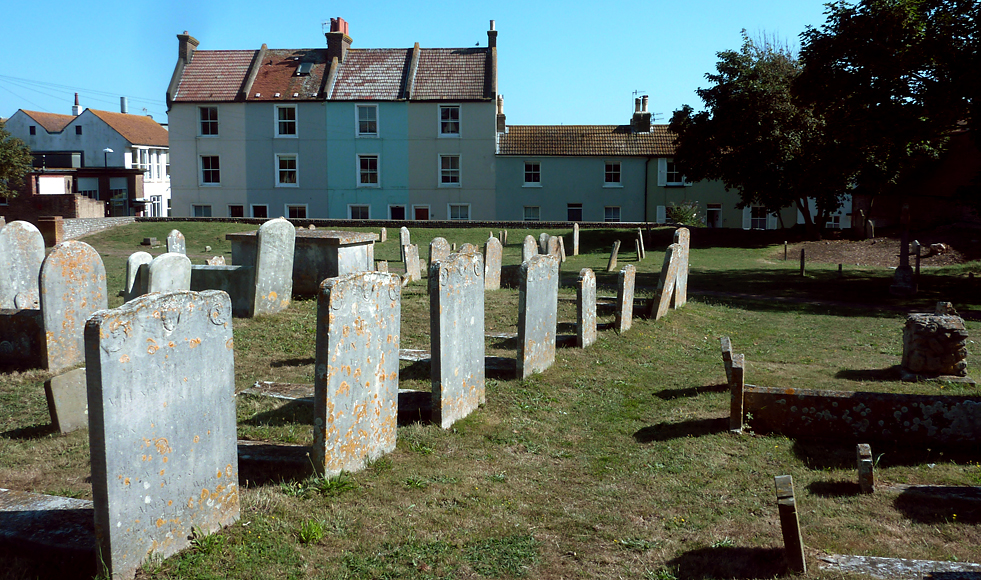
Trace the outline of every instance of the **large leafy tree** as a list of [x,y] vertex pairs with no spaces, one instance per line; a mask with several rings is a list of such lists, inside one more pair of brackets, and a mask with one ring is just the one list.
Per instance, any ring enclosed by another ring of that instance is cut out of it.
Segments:
[[32,168],[32,157],[28,148],[22,141],[12,136],[5,128],[5,123],[0,119],[0,197],[17,197],[18,189],[22,183],[24,177]]
[[[839,152],[826,138],[824,120],[809,107],[801,107],[793,98],[792,87],[802,68],[793,51],[768,39],[751,39],[743,30],[743,45],[739,51],[718,52],[717,73],[705,75],[713,86],[698,89],[697,93],[704,102],[705,110],[696,112],[689,104],[674,112],[669,128],[677,135],[675,160],[689,178],[721,180],[728,190],[737,189],[741,198],[739,206],[760,205],[772,212],[792,205],[800,211],[810,234],[819,238],[819,225],[824,223],[826,215],[838,209],[847,190],[848,175],[827,171],[826,164],[834,162]],[[807,198],[816,200],[817,215],[811,215]]]

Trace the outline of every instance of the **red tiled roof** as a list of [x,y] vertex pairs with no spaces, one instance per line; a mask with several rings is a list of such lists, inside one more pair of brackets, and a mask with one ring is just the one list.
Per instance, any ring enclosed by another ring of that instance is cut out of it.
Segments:
[[485,72],[487,65],[487,48],[448,49],[437,48],[433,49],[422,49],[411,95],[412,100],[476,100],[485,98]]
[[629,125],[566,125],[560,126],[508,126],[505,134],[500,136],[498,153],[502,155],[609,156],[669,156],[674,154],[674,134],[668,131],[667,125],[653,125],[650,133],[633,133]]
[[32,118],[48,132],[55,133],[62,131],[69,123],[75,119],[75,116],[31,111],[21,109],[22,112]]
[[338,72],[333,89],[328,97],[332,100],[380,100],[389,101],[404,98],[404,88],[412,53],[412,49],[349,49],[345,56],[344,62],[339,65]]
[[88,111],[102,120],[116,131],[131,144],[164,147],[168,147],[169,137],[168,131],[150,117],[88,109]]
[[256,51],[252,50],[219,50],[215,51],[194,51],[190,61],[184,68],[181,80],[174,98],[174,102],[215,102],[234,101],[242,88]]
[[[308,100],[320,98],[324,78],[329,68],[326,49],[298,49],[294,50],[267,50],[246,100],[257,101]],[[297,68],[304,63],[313,64],[308,74],[298,75]],[[274,96],[279,93],[279,97]]]

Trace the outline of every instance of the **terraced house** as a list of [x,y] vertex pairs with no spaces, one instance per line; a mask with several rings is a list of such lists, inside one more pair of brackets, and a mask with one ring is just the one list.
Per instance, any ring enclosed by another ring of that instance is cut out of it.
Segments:
[[347,21],[332,18],[326,48],[235,50],[197,50],[198,41],[186,33],[178,35],[179,55],[168,93],[174,216],[388,219],[495,219],[495,171],[497,72],[496,31],[492,20],[486,48],[427,48],[353,49]]

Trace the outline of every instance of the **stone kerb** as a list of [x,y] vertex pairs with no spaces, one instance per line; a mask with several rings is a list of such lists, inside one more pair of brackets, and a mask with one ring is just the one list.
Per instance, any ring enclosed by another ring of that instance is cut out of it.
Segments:
[[[153,256],[147,252],[140,251],[131,254],[127,260],[126,273],[127,278],[124,294],[124,301],[128,302],[148,292],[148,269],[149,265],[153,260]],[[146,264],[147,268],[140,268]]]
[[450,254],[450,246],[447,240],[441,237],[436,237],[431,240],[429,247],[429,260],[430,264],[443,260]]
[[490,236],[484,246],[484,262],[485,266],[484,285],[484,290],[496,290],[500,289],[501,281],[501,273],[503,254],[503,248],[501,242],[496,238]]
[[175,253],[186,254],[186,241],[184,235],[179,230],[173,229],[167,236],[166,241],[167,253]]
[[523,241],[522,250],[522,262],[526,261],[532,257],[539,254],[539,249],[538,242],[531,235],[527,235]]
[[617,310],[615,316],[615,326],[618,333],[622,334],[631,328],[632,324],[634,294],[636,274],[636,270],[635,266],[628,264],[621,269],[618,276]]
[[519,313],[517,347],[517,373],[519,378],[525,378],[536,372],[544,371],[554,363],[556,342],[558,286],[559,282],[559,263],[556,257],[548,255],[536,255],[521,264],[519,295]]
[[577,346],[585,348],[595,343],[597,336],[596,297],[596,278],[594,272],[589,268],[583,268],[579,274],[577,286]]
[[240,514],[231,305],[226,293],[215,291],[153,294],[141,297],[116,309],[97,312],[88,321],[84,331],[95,526],[101,556],[113,578],[130,578],[150,555],[167,557],[187,547],[195,533],[213,532],[236,521]]
[[39,285],[38,278],[42,263],[45,258],[45,247],[42,233],[32,224],[25,221],[13,221],[0,230],[0,309],[39,309]]
[[311,456],[316,472],[330,476],[363,469],[366,462],[395,450],[398,397],[401,281],[397,275],[375,272],[360,272],[324,280],[318,297],[317,338],[315,376],[313,447]]
[[421,280],[420,262],[418,252],[418,246],[410,244],[403,247],[405,274],[406,283]]
[[191,261],[185,254],[168,252],[153,258],[148,267],[147,284],[147,293],[190,291],[191,269]]
[[675,286],[675,295],[673,303],[673,308],[678,308],[684,306],[687,301],[687,286],[689,270],[690,242],[690,230],[683,227],[676,230],[673,237],[673,242],[679,246],[676,283]]
[[84,358],[83,329],[86,321],[94,312],[108,308],[106,273],[101,257],[90,245],[79,241],[68,241],[56,246],[45,259],[41,267],[39,280],[41,313],[43,318],[44,338],[43,360],[47,369],[57,371],[81,363]]
[[294,226],[285,218],[277,218],[263,223],[258,230],[255,268],[254,289],[253,316],[276,314],[288,308],[291,300],[293,283],[293,264],[296,232]]
[[442,261],[431,263],[429,269],[432,355],[431,369],[433,421],[445,429],[468,415],[485,401],[484,282],[484,264],[480,252],[451,254]]

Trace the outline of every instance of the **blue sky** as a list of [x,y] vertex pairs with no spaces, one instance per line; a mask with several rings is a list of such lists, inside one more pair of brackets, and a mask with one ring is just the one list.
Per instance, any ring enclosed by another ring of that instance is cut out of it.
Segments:
[[18,109],[70,114],[74,92],[79,92],[81,107],[119,111],[119,96],[129,97],[129,113],[146,113],[166,123],[165,93],[177,58],[177,35],[185,30],[200,41],[200,49],[258,49],[264,42],[271,48],[315,48],[325,46],[322,23],[338,15],[349,22],[353,46],[357,48],[436,47],[486,46],[489,21],[494,18],[498,32],[499,92],[504,95],[508,124],[621,124],[629,122],[635,90],[650,96],[650,107],[658,122],[668,122],[673,111],[683,105],[702,106],[694,90],[706,86],[705,73],[714,70],[717,51],[739,48],[743,27],[754,37],[764,33],[796,46],[806,26],[823,24],[825,7],[822,0],[713,0],[612,2],[555,0],[443,2],[257,2],[249,0],[230,2],[51,2],[42,0],[34,2],[8,2],[4,9],[4,34],[0,36],[0,117],[8,117]]

